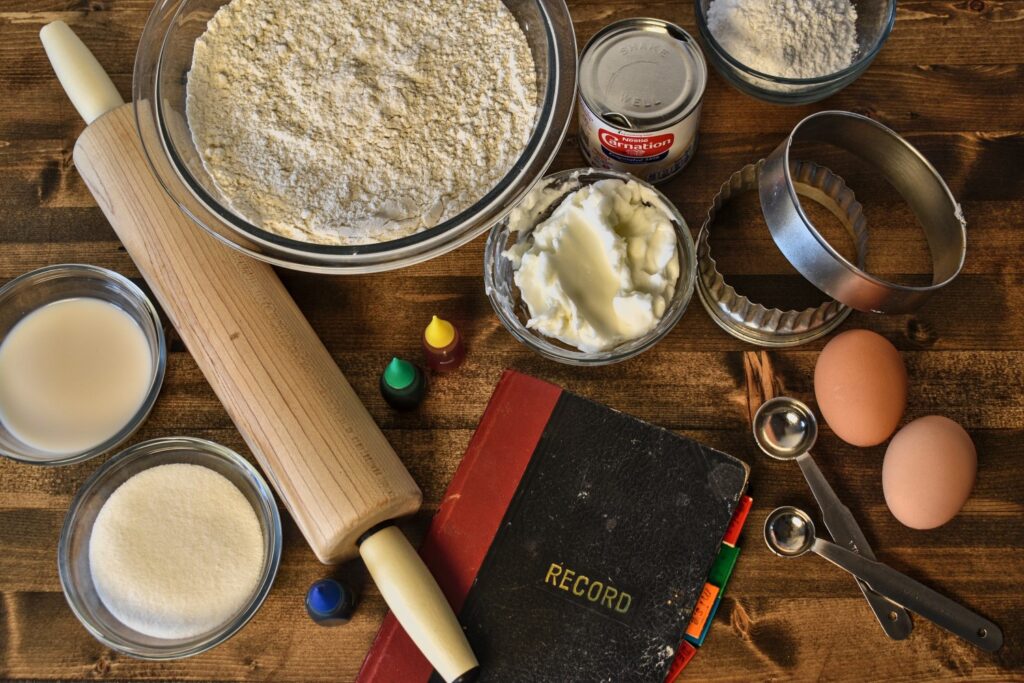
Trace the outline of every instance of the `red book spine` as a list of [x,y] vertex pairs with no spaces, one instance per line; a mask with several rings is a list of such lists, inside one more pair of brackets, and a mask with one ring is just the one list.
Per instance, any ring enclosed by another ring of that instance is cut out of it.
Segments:
[[[561,393],[560,387],[511,371],[506,371],[496,387],[461,463],[448,488],[421,547],[420,554],[456,612],[460,610]],[[426,682],[433,670],[390,612],[386,617],[357,677],[357,683],[401,681],[405,683]],[[500,429],[503,424],[514,428]]]

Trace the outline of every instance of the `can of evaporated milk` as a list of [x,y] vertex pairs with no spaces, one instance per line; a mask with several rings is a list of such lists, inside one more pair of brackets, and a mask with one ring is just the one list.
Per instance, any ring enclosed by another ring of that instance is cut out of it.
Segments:
[[590,166],[629,172],[649,182],[658,182],[675,174],[687,164],[695,151],[702,100],[707,81],[707,68],[701,52],[693,38],[679,26],[657,19],[635,18],[616,22],[599,31],[585,46],[581,55],[579,75],[579,138],[583,154]]

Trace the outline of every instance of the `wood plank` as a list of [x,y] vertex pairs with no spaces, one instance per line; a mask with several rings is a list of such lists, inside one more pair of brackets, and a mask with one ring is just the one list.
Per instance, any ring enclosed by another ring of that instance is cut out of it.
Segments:
[[[898,3],[896,24],[889,39],[876,60],[878,64],[991,64],[1024,63],[1024,48],[1019,39],[1020,26],[1024,19],[1024,3],[1019,0],[916,0]],[[33,12],[22,9],[0,10],[0,28],[8,38],[0,44],[0,64],[8,64],[6,72],[16,74],[35,73],[34,57],[24,47],[36,44],[38,28],[55,19],[65,19],[102,58],[101,63],[116,76],[130,73],[137,42],[148,14],[149,4],[144,2],[115,2],[100,0],[90,12],[79,8]],[[617,19],[638,16],[654,16],[675,22],[697,35],[692,4],[661,0],[656,2],[581,0],[569,0],[580,46],[603,26]],[[986,39],[979,41],[975,36],[984,34]]]
[[[896,23],[889,39],[877,57],[877,64],[973,64],[1018,63],[1024,61],[1024,47],[1019,40],[1020,22],[1024,21],[1024,4],[1020,0],[963,2],[952,0],[917,0],[897,3]],[[658,2],[637,2],[633,0],[617,0],[613,2],[569,2],[578,38],[581,45],[600,28],[617,19],[639,16],[654,16],[674,22],[697,35],[692,3]],[[981,41],[975,39],[979,34],[986,37]]]
[[[776,132],[783,138],[800,119],[823,108],[852,111],[869,116],[902,133],[930,130],[998,130],[1019,131],[1024,129],[1024,107],[1019,106],[1023,89],[1021,64],[943,64],[906,66],[901,64],[876,63],[851,85],[820,104],[781,107],[743,96],[743,106],[737,107],[737,95],[718,74],[714,74],[706,95],[701,122],[701,132]],[[927,106],[937,100],[944,102],[941,108]]]
[[[925,65],[875,64],[852,85],[826,100],[828,108],[853,111],[870,116],[901,132],[932,130],[1024,130],[1024,108],[1015,105],[1024,97],[1024,64],[947,64]],[[4,74],[0,67],[0,80],[5,79],[20,105],[16,116],[7,121],[0,120],[0,139],[35,140],[63,140],[69,147],[83,126],[74,116],[70,104],[59,100],[63,95],[55,79],[29,75]],[[802,118],[822,108],[817,104],[781,107],[743,96],[744,106],[736,107],[737,93],[716,73],[704,99],[701,126],[702,133],[734,132],[779,133],[780,139]],[[115,83],[124,96],[131,92],[131,70],[115,77]],[[938,99],[944,102],[943,108],[932,108],[925,105]]]
[[[898,523],[887,510],[881,493],[878,467],[884,448],[857,451],[826,436],[817,456],[821,467],[838,492],[861,519],[867,535],[885,550],[879,553],[897,563],[901,557],[941,580],[946,563],[955,561],[945,555],[947,551],[968,552],[972,549],[984,549],[984,555],[1000,556],[1015,568],[1015,549],[1024,543],[1024,533],[1018,521],[1024,508],[1012,478],[1016,463],[1024,454],[1020,446],[1021,430],[975,432],[980,452],[979,476],[974,493],[961,515],[941,529],[929,531],[910,530]],[[55,562],[56,540],[73,492],[45,495],[33,490],[22,492],[8,490],[13,487],[28,488],[28,482],[15,482],[4,486],[5,501],[0,507],[0,547],[5,551],[0,559],[5,579],[4,589],[31,590],[59,590]],[[743,545],[760,547],[760,526],[769,510],[784,504],[795,504],[810,510],[815,507],[796,467],[770,461],[746,441],[731,450],[750,464],[761,483],[755,482],[756,508]],[[451,477],[462,453],[408,449],[401,453],[412,471],[426,476],[422,481],[441,482],[443,473]],[[422,512],[403,523],[420,538],[440,498],[440,488],[427,492],[428,501]],[[307,549],[290,518],[285,522],[287,538],[295,541],[285,561],[305,561]],[[709,444],[721,447],[736,440],[731,433],[685,430],[684,434],[706,437]],[[1013,587],[1012,577],[1003,577],[1007,591]],[[976,580],[998,581],[983,572]],[[986,534],[975,534],[978,524],[986,525]],[[78,487],[85,476],[70,480]],[[402,439],[395,443],[401,451]]]
[[[982,429],[970,427],[981,458],[978,498],[970,500],[965,512],[974,518],[991,514],[992,518],[1018,515],[1024,508],[1014,476],[1015,467],[1022,455],[1022,429]],[[405,464],[424,487],[425,504],[428,510],[436,506],[457,466],[473,429],[446,428],[442,429],[393,428],[384,430]],[[6,461],[0,463],[0,510],[55,510],[63,514],[76,491],[103,459],[64,468],[58,476],[39,468],[29,468]],[[835,481],[835,489],[850,496],[850,503],[857,509],[883,511],[878,465],[884,453],[884,446],[859,450],[840,441],[823,427],[819,457],[820,468]],[[756,448],[746,429],[705,429],[685,428],[676,431],[742,458],[753,467],[756,475],[767,477],[772,486],[758,492],[758,506],[769,510],[790,496],[800,495],[803,503],[808,501],[798,470],[766,459]],[[185,435],[214,440],[250,458],[247,450],[234,428],[202,428],[164,422],[160,424],[148,423],[130,443],[168,435]],[[906,546],[914,536],[930,536],[933,541],[945,542],[945,531],[924,534],[904,531],[904,535],[887,538],[894,544]],[[885,527],[890,533],[900,529],[894,521],[886,517]],[[995,535],[979,542],[996,545],[1002,541]],[[1009,538],[1020,539],[1019,528]],[[777,484],[780,488],[777,493],[770,491]]]
[[[474,354],[456,377],[435,378],[428,400],[416,412],[400,413],[389,409],[380,396],[377,383],[380,371],[390,356],[385,352],[342,352],[334,356],[374,418],[386,430],[473,430],[502,371],[507,366],[562,385],[571,390],[674,430],[737,430],[746,439],[749,414],[744,369],[745,351],[713,351],[673,350],[668,340],[646,354],[644,367],[659,368],[657,373],[632,367],[638,360],[581,373],[548,361],[537,361],[528,351],[504,350],[481,341],[470,348]],[[911,379],[907,411],[908,420],[934,411],[947,414],[971,430],[1024,430],[1024,396],[1018,389],[1024,382],[1024,357],[1020,351],[943,351],[928,349],[902,352]],[[172,354],[167,381],[157,405],[142,431],[193,430],[228,429],[231,423],[191,361],[181,353]],[[818,351],[806,347],[783,353],[771,353],[780,385],[797,398],[813,401],[812,375]],[[492,363],[475,362],[474,358],[495,357]],[[41,470],[37,476],[54,477],[51,470]],[[987,388],[982,394],[971,390],[978,385]],[[426,432],[416,438],[431,438]]]
[[[959,201],[1018,201],[1024,192],[1024,182],[1017,165],[1024,152],[1024,132],[1005,131],[987,132],[911,132],[903,136],[936,167]],[[1,176],[0,204],[16,211],[37,211],[40,203],[48,208],[91,207],[95,204],[69,161],[71,145],[57,140],[37,141],[26,139],[0,145]],[[701,208],[707,204],[732,173],[768,154],[785,139],[786,133],[768,134],[720,132],[703,134],[693,161],[682,173],[660,186],[669,199],[685,208],[690,202]],[[827,147],[799,147],[793,156],[809,159],[829,167],[844,177],[864,204],[891,203],[900,199],[884,179],[871,172],[850,155]],[[570,134],[552,165],[552,170],[583,166],[574,132]],[[701,209],[697,215],[683,215],[698,226],[703,213]],[[984,173],[977,172],[983,163]]]
[[[84,260],[137,277],[136,269],[97,208],[79,210],[24,208],[5,214],[16,221],[0,237],[0,242],[11,257],[0,263],[0,280],[7,280],[35,268],[54,263]],[[1024,273],[1024,233],[1021,229],[1024,201],[1001,201],[961,202],[968,221],[969,246],[963,274],[989,277]],[[731,275],[784,275],[796,272],[783,259],[771,239],[756,206],[756,196],[743,197],[743,209],[729,222],[718,220],[712,227],[712,245],[723,271]],[[869,262],[872,268],[897,274],[925,272],[931,263],[916,247],[922,236],[916,222],[906,217],[903,204],[868,203],[870,241]],[[394,274],[383,274],[373,277],[433,279],[442,287],[446,280],[436,277],[437,267],[455,278],[478,278],[482,270],[484,235],[469,245],[440,257],[433,263],[410,267]],[[695,235],[711,197],[703,201],[684,201],[677,204]],[[321,282],[317,278],[287,272],[282,273],[291,288],[305,288],[305,282]],[[326,286],[338,293],[351,286],[349,279],[328,278]],[[469,295],[471,290],[458,290]],[[916,246],[908,251],[907,244]]]
[[[1018,675],[1008,674],[1016,662],[1005,657],[989,657],[961,645],[930,624],[919,624],[913,640],[897,644],[883,641],[851,584],[845,598],[829,597],[792,599],[732,597],[740,595],[738,577],[735,591],[723,602],[723,617],[714,623],[712,635],[687,674],[697,680],[736,680],[736,671],[756,671],[759,679],[818,680],[823,676],[832,679],[853,667],[838,654],[845,643],[856,642],[866,648],[896,652],[893,658],[866,657],[855,667],[862,680],[946,680],[970,675],[972,680],[993,681],[1021,680]],[[38,614],[39,623],[52,625],[50,637],[25,643],[6,671],[9,676],[30,675],[43,662],[60,677],[206,680],[204,672],[217,671],[223,679],[292,681],[351,680],[356,672],[367,636],[384,612],[369,607],[345,627],[344,638],[335,630],[322,629],[295,619],[291,611],[268,603],[247,628],[222,646],[192,659],[175,662],[149,663],[118,656],[100,647],[76,624],[60,619],[60,612],[65,609],[61,595],[50,593],[21,593],[14,602],[6,593],[2,604],[20,619],[27,614]],[[1009,609],[1022,608],[1019,595],[987,599],[988,612],[999,601]],[[815,615],[814,619],[799,621],[795,628],[789,626],[795,615]],[[733,659],[740,665],[734,670],[721,665]],[[800,666],[804,660],[816,663],[810,671]],[[255,634],[277,633],[277,638],[267,639]]]

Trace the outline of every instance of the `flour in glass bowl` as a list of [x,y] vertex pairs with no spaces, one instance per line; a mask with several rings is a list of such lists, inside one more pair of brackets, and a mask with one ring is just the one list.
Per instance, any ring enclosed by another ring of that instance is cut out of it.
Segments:
[[732,57],[744,65],[761,73],[784,78],[804,79],[826,76],[850,66],[854,61],[858,48],[856,28],[857,13],[850,0],[712,0],[707,11],[708,28],[719,45]]
[[525,148],[532,131],[537,108],[536,75],[530,48],[518,23],[501,0],[446,1],[442,0],[331,0],[273,3],[262,0],[233,0],[219,9],[196,44],[187,84],[187,118],[205,169],[232,209],[260,228],[289,238],[321,244],[367,244],[403,237],[450,219],[477,202],[505,176]]

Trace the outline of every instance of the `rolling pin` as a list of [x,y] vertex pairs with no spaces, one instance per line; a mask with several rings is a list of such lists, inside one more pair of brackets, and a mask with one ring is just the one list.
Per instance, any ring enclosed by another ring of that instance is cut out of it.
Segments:
[[125,104],[101,65],[65,23],[57,21],[42,28],[40,36],[54,70],[75,107],[88,125],[74,147],[74,161],[83,179],[319,560],[334,563],[361,556],[387,604],[415,643],[446,682],[473,680],[479,665],[448,602],[413,547],[391,520],[416,512],[422,503],[420,490],[270,266],[219,243],[191,221],[167,195],[148,166],[134,122],[132,104]]

